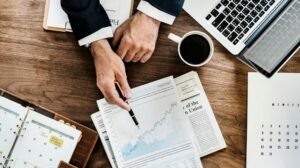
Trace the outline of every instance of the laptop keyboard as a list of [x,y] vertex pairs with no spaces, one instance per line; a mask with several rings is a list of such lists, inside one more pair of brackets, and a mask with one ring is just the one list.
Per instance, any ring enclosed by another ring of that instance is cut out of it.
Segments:
[[291,50],[297,45],[299,46],[300,40],[300,0],[294,0],[291,4],[270,26],[263,35],[259,37],[256,41],[244,54],[245,58],[251,61],[269,73],[273,71],[282,60],[284,60]]
[[221,0],[221,2],[217,4],[213,10],[207,15],[206,20],[211,21],[212,25],[220,32],[231,42],[235,45],[241,40],[244,36],[265,14],[271,7],[271,6],[275,4],[275,0]]

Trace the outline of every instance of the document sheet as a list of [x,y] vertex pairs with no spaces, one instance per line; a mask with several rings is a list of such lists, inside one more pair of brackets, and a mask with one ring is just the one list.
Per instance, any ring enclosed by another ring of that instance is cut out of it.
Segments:
[[[112,25],[113,31],[125,21],[129,18],[132,12],[133,0],[100,0],[99,2],[103,7],[105,9],[110,20]],[[67,31],[72,31],[72,29],[67,15],[63,10],[61,6],[61,0],[47,0],[49,1],[48,12],[48,16],[46,22],[46,27],[48,27],[64,29]]]
[[286,73],[281,73],[275,74],[270,80],[257,73],[249,73],[248,78],[248,118],[247,141],[247,168],[299,168],[300,162],[300,148],[299,150],[300,142],[299,140],[300,126],[300,74]]
[[176,78],[175,79],[176,84],[181,102],[183,106],[184,112],[192,126],[192,131],[196,144],[198,152],[200,157],[202,157],[222,149],[226,147],[225,141],[223,137],[209,102],[199,78],[198,74],[193,71]]
[[179,100],[173,77],[168,77],[133,89],[134,97],[128,101],[139,123],[139,128],[135,125],[127,111],[124,110],[114,105],[110,105],[103,99],[97,102],[106,128],[117,163],[118,167],[123,168],[155,168],[159,167],[166,168],[172,167],[181,168],[197,168],[202,167],[192,136],[190,125],[183,112],[182,106]]
[[110,163],[112,167],[113,168],[117,168],[117,164],[115,158],[115,157],[112,150],[110,140],[107,134],[107,132],[104,125],[102,117],[100,112],[98,112],[91,115],[92,120],[96,128],[103,146],[108,158]]

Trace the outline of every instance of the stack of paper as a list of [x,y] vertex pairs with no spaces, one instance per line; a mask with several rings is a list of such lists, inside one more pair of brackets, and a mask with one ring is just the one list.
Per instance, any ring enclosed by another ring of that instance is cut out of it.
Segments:
[[110,161],[112,167],[126,168],[133,167],[159,167],[166,168],[170,167],[183,168],[197,168],[202,167],[199,157],[207,155],[226,147],[225,142],[217,123],[198,76],[197,72],[191,72],[175,79],[171,76],[133,89],[134,96],[128,101],[139,123],[139,129],[134,123],[127,112],[117,106],[109,104],[103,99],[98,101],[100,112],[93,114],[92,119],[99,133],[104,147]]

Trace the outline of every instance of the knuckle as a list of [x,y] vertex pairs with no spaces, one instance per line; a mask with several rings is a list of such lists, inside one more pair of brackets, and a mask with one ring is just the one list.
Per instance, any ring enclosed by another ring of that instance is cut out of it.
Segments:
[[147,47],[146,50],[148,52],[153,52],[154,48],[150,46],[151,47]]
[[146,51],[147,49],[148,48],[144,45],[141,45],[140,48],[141,51]]

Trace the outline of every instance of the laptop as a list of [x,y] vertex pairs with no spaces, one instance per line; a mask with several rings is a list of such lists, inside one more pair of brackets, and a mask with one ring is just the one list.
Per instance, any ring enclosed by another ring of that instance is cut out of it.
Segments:
[[270,77],[274,74],[296,53],[300,46],[300,0],[185,0],[184,9],[188,13],[204,28],[230,52],[243,62],[255,70],[261,73],[267,77]]

